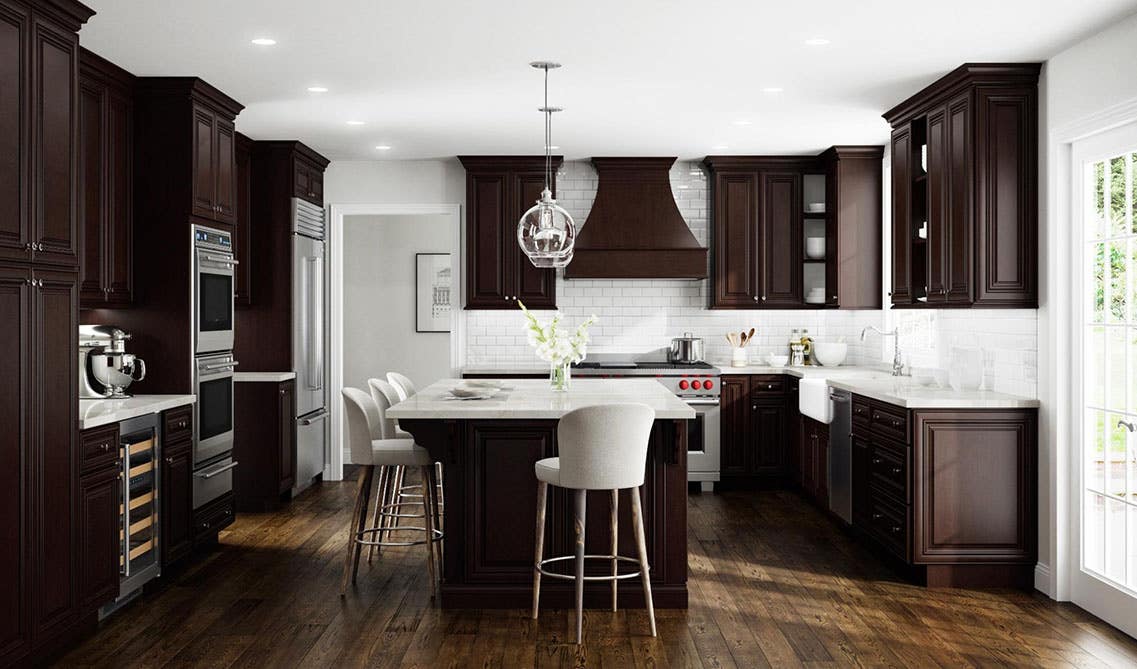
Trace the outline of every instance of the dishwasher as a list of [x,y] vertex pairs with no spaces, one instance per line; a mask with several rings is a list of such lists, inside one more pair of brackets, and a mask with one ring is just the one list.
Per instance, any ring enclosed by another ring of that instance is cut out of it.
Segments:
[[830,388],[829,396],[832,410],[832,420],[829,426],[829,468],[828,477],[830,510],[838,515],[847,523],[852,524],[852,456],[851,433],[851,396],[849,392]]

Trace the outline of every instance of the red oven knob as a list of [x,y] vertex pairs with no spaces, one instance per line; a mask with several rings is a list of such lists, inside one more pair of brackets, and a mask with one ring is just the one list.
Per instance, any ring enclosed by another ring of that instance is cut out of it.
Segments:
[[689,387],[689,382],[686,380],[680,380],[678,384],[678,387],[682,390],[687,390]]
[[714,383],[713,380],[706,380],[703,384],[704,389],[710,390],[714,387]]
[[692,385],[693,389],[697,390],[701,389],[702,385],[702,383],[698,380],[694,380],[691,385]]

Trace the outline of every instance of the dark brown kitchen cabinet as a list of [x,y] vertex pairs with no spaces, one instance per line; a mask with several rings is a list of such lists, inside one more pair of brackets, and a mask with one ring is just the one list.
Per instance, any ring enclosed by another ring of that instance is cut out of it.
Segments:
[[800,440],[799,444],[801,468],[799,474],[800,485],[804,495],[824,508],[829,509],[828,480],[828,464],[829,426],[802,415]]
[[82,49],[80,56],[79,103],[79,187],[78,212],[81,236],[80,288],[82,309],[130,304],[132,296],[133,171],[133,76],[91,52]]
[[192,477],[193,472],[192,451],[192,443],[189,439],[169,443],[163,442],[163,465],[161,473],[162,497],[161,534],[161,561],[163,566],[170,565],[187,555],[192,548],[193,532],[192,526],[193,518]]
[[321,164],[322,160],[314,162],[298,157],[294,163],[294,196],[308,201],[318,206],[323,206],[323,182],[326,163]]
[[893,129],[892,146],[893,268],[891,297],[894,307],[1037,307],[1037,86],[1040,64],[965,64],[884,114]]
[[780,477],[785,475],[793,468],[787,443],[791,430],[786,377],[769,375],[757,376],[725,375],[721,380],[720,464],[722,476]]
[[81,606],[94,609],[114,599],[118,593],[120,545],[120,507],[122,496],[121,466],[118,424],[87,429],[80,434],[81,469],[82,473],[79,485],[79,585]]
[[[544,187],[544,156],[459,156],[467,174],[466,190],[467,200],[467,291],[465,309],[516,309],[518,299],[530,308],[550,309],[556,307],[556,272],[552,269],[539,269],[533,266],[518,244],[516,236],[517,224],[523,214],[537,202]],[[559,155],[553,159],[553,171],[559,167],[563,160]],[[555,192],[555,176],[550,188]]]
[[234,401],[235,425],[233,458],[242,464],[234,471],[233,488],[236,510],[259,512],[276,508],[290,493],[295,480],[294,466],[295,462],[296,432],[295,380],[280,382],[240,382],[235,385]]
[[79,96],[77,79],[79,50],[77,29],[92,13],[74,2],[27,3],[16,0],[0,1],[0,91],[0,105],[0,259],[75,267],[79,259],[79,234],[75,212],[78,177],[77,145]]
[[135,103],[136,135],[142,149],[139,153],[140,163],[136,168],[139,188],[163,188],[167,208],[185,206],[185,215],[205,224],[235,225],[237,215],[236,133],[234,121],[243,106],[209,84],[195,77],[139,77],[137,81]]
[[852,488],[854,526],[863,537],[920,571],[929,585],[1031,585],[1036,554],[1037,411],[1033,409],[909,410],[854,395],[854,409],[863,408],[853,419]]
[[[711,244],[713,249],[710,300],[711,308],[814,308],[805,302],[806,276],[810,287],[822,286],[825,291],[824,306],[841,308],[879,308],[881,241],[881,185],[883,146],[836,146],[817,157],[783,156],[708,156],[704,161],[710,172]],[[824,236],[827,249],[824,258],[808,258],[805,253],[806,217],[821,224],[814,236]],[[824,198],[827,211],[806,213],[806,179],[821,179],[822,186],[808,197]]]
[[239,306],[247,306],[252,303],[251,276],[253,262],[251,248],[252,206],[252,169],[251,165],[253,140],[237,132],[235,148],[236,189],[236,200],[237,206],[232,239],[234,255],[238,263],[234,270],[234,282],[235,304]]

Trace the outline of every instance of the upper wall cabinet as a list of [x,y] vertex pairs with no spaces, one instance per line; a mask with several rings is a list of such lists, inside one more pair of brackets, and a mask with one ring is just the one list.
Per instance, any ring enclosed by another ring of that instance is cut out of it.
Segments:
[[80,286],[82,308],[96,308],[130,303],[132,294],[133,156],[133,102],[134,76],[84,48],[80,55],[79,102],[79,187],[78,212],[81,237]]
[[[545,161],[544,156],[459,156],[467,172],[466,247],[467,280],[465,309],[516,309],[518,299],[530,309],[556,309],[555,270],[535,268],[517,243],[516,231],[519,218],[538,201],[544,187]],[[564,159],[555,155],[552,167],[555,173]],[[555,192],[555,176],[550,188]]]
[[252,209],[251,203],[252,193],[252,160],[253,140],[237,132],[235,147],[236,193],[236,214],[232,241],[234,254],[239,263],[234,270],[235,276],[234,282],[235,300],[236,305],[247,306],[251,304],[251,280],[252,264],[251,243]]
[[880,308],[881,204],[881,182],[883,147],[834,147],[817,157],[779,156],[708,156],[705,161],[710,173],[710,204],[712,220],[711,308]]
[[142,199],[150,197],[163,199],[145,209],[185,209],[186,216],[206,225],[213,223],[234,225],[237,217],[237,185],[235,117],[244,107],[202,80],[192,77],[145,77],[138,79],[135,107],[139,144],[137,173],[140,184],[153,189],[149,195],[139,193]]
[[92,13],[79,3],[51,1],[26,3],[15,0],[4,0],[0,2],[0,259],[75,267],[79,261],[79,236],[75,205],[78,181],[77,141],[78,129],[78,28]]
[[898,307],[1037,307],[1037,84],[1041,64],[965,64],[883,115],[892,126],[892,305]]

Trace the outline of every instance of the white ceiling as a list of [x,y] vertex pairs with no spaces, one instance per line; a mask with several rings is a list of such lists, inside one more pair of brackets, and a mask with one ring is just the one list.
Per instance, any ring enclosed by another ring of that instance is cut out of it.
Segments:
[[[198,75],[246,105],[237,128],[255,139],[300,139],[331,159],[418,159],[473,153],[542,153],[541,73],[526,66],[531,59],[558,59],[565,67],[550,74],[550,102],[566,109],[554,117],[553,142],[569,159],[601,155],[676,155],[693,159],[711,153],[813,153],[833,144],[884,143],[889,133],[880,113],[964,61],[1040,61],[1137,9],[1137,0],[958,0],[943,3],[890,0],[829,0],[765,2],[750,0],[580,0],[542,4],[508,0],[86,0],[98,13],[80,33],[83,45],[138,75]],[[277,39],[277,46],[257,47],[249,41],[261,35]],[[831,41],[827,46],[807,46],[804,41],[819,36]],[[328,87],[327,94],[307,93],[313,84]],[[782,93],[763,93],[764,87],[783,87]]]

